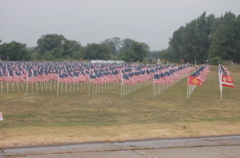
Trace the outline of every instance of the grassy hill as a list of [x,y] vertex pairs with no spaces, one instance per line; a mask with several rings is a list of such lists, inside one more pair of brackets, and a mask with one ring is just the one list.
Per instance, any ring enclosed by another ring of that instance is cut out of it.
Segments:
[[0,93],[0,111],[3,112],[4,121],[0,121],[0,147],[10,147],[30,145],[38,145],[68,143],[76,143],[94,141],[120,141],[136,139],[153,138],[180,137],[190,137],[212,135],[219,135],[240,134],[240,96],[240,65],[226,65],[234,79],[234,84],[236,88],[223,87],[223,99],[220,101],[220,96],[218,78],[217,67],[212,65],[211,70],[202,86],[197,87],[189,99],[186,99],[187,83],[187,78],[183,79],[168,89],[163,93],[153,99],[153,86],[148,86],[141,89],[122,98],[120,96],[121,91],[120,87],[95,95],[89,97],[87,89],[75,92],[65,93],[57,96],[55,91],[47,91],[25,95],[25,91],[19,92]]

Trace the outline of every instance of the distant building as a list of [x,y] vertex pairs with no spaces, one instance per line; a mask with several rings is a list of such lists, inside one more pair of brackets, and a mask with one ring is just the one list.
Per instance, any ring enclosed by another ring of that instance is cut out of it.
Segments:
[[120,60],[91,60],[90,63],[118,63],[116,64],[126,63],[124,61]]

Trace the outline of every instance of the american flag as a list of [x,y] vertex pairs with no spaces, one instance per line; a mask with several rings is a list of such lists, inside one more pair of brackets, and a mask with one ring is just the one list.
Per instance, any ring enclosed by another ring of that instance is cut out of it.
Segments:
[[[125,76],[124,80],[129,80],[124,82],[124,83],[133,85],[139,83],[143,83],[148,80],[151,80],[154,76],[154,74],[159,74],[164,82],[164,84],[171,83],[176,80],[182,75],[192,70],[192,66],[185,66],[179,67],[175,65],[152,65],[126,64],[85,64],[77,62],[17,62],[13,62],[10,61],[6,62],[0,62],[0,80],[7,82],[13,81],[14,82],[27,82],[32,84],[36,82],[47,82],[53,80],[68,84],[72,83],[85,82],[89,81],[99,84],[109,83],[122,81],[124,76]],[[92,78],[90,79],[90,73],[97,79],[94,82]]]

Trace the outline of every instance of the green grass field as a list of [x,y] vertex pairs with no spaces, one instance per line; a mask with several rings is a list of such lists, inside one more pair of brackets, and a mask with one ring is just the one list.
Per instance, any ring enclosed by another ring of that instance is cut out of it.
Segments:
[[[121,126],[136,126],[141,129],[141,125],[189,123],[204,123],[208,122],[212,123],[217,122],[240,123],[240,88],[240,65],[226,65],[234,79],[235,88],[223,87],[223,99],[220,101],[220,97],[217,68],[216,66],[211,66],[211,71],[208,75],[206,81],[203,85],[196,88],[188,100],[186,99],[187,83],[187,78],[183,79],[160,95],[153,99],[153,89],[152,85],[141,89],[122,98],[120,96],[121,89],[118,87],[112,90],[89,97],[86,89],[76,92],[68,93],[57,96],[55,91],[40,92],[26,95],[25,92],[12,92],[0,94],[0,110],[3,114],[4,120],[0,122],[0,146],[2,141],[5,141],[12,136],[11,131],[15,132],[20,131],[24,133],[24,129],[38,128],[45,129],[62,127],[60,129],[77,128],[87,129],[85,127],[106,128]],[[103,137],[107,137],[106,133]],[[10,144],[6,146],[14,146]],[[225,133],[218,133],[220,135]],[[188,128],[184,126],[182,128]],[[28,135],[26,133],[22,135]]]

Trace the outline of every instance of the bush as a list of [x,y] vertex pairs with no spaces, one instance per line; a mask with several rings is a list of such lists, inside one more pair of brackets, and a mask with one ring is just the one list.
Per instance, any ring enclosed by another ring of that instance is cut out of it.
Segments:
[[213,65],[223,64],[223,60],[219,57],[215,57],[210,60],[210,64]]
[[44,55],[42,57],[43,60],[50,61],[54,61],[55,57],[53,56],[51,52],[48,52],[44,53]]

